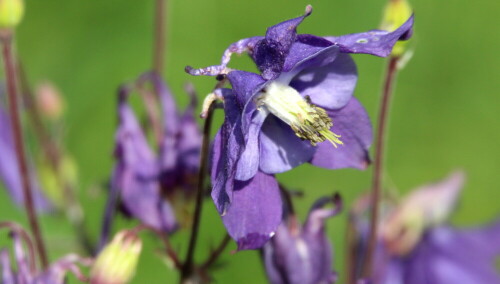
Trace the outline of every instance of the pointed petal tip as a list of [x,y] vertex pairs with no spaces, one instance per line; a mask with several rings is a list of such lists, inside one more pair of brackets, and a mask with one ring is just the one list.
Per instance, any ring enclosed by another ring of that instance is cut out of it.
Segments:
[[237,240],[237,243],[238,251],[245,250],[250,250],[259,249],[262,247],[274,236],[275,232],[272,232],[267,235],[265,235],[257,233],[251,233]]

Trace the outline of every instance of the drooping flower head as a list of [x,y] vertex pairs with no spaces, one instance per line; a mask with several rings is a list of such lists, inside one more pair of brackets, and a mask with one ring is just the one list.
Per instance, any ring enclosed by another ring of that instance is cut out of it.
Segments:
[[[495,261],[500,255],[500,222],[498,221],[487,226],[463,229],[455,228],[445,223],[448,217],[453,210],[463,185],[464,179],[463,173],[457,172],[440,182],[420,187],[414,191],[397,205],[387,208],[380,225],[381,229],[377,237],[378,241],[374,262],[373,283],[378,284],[412,284],[423,283],[436,284],[459,283],[469,284],[478,283],[500,283],[500,275],[495,266]],[[366,241],[368,234],[366,223],[358,218],[357,227],[361,243]],[[363,244],[358,247],[358,258],[362,258]]]
[[[263,248],[263,258],[267,274],[271,283],[276,284],[298,284],[333,283],[337,280],[337,275],[332,269],[333,262],[332,251],[332,246],[325,231],[325,222],[327,218],[337,215],[341,209],[341,201],[339,196],[337,194],[332,198],[320,198],[312,207],[306,222],[304,226],[300,226],[295,220],[295,216],[291,216],[279,226],[275,235]],[[329,203],[334,203],[335,208],[322,208]]]
[[[237,182],[251,182],[256,175],[265,174],[270,175],[287,171],[306,162],[323,168],[336,169],[349,167],[363,169],[369,164],[368,149],[372,140],[371,126],[366,112],[359,102],[352,96],[357,79],[356,67],[348,53],[365,53],[380,56],[389,56],[392,47],[397,41],[406,39],[410,36],[413,23],[413,17],[393,32],[374,30],[364,33],[325,38],[307,34],[297,34],[296,28],[313,11],[309,5],[304,16],[285,21],[269,28],[266,35],[243,39],[230,45],[223,55],[221,64],[200,69],[186,68],[187,72],[193,75],[227,76],[233,89],[219,90],[220,96],[224,98],[225,122],[215,139],[212,166],[212,196],[220,213],[229,215],[236,204],[230,205],[236,191],[234,187]],[[231,54],[248,52],[262,74],[233,70],[227,67]],[[262,212],[279,206],[270,202],[264,202],[252,206],[259,206]],[[254,227],[249,232],[260,231]],[[247,198],[254,198],[249,192]],[[276,208],[273,214],[280,214]]]

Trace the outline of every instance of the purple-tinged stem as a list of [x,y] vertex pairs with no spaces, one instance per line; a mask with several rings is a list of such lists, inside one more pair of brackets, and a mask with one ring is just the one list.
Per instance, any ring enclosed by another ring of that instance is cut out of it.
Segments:
[[189,279],[193,272],[194,266],[194,256],[201,217],[202,208],[203,204],[204,188],[205,179],[207,172],[209,149],[210,132],[213,119],[214,108],[216,103],[213,101],[210,106],[204,123],[203,134],[200,162],[200,168],[198,174],[198,181],[195,205],[195,209],[187,254],[181,272],[181,281]]
[[6,76],[10,118],[14,139],[16,155],[18,162],[19,171],[21,175],[24,198],[24,204],[26,209],[31,230],[35,238],[35,241],[42,267],[45,269],[48,264],[48,260],[46,251],[39,224],[35,210],[29,172],[28,171],[24,149],[22,132],[19,113],[19,108],[17,99],[16,73],[12,47],[13,35],[11,31],[3,31],[0,39],[2,46],[2,52],[5,72]]
[[153,62],[153,70],[161,75],[164,67],[164,52],[166,40],[165,16],[165,12],[167,4],[167,0],[156,0],[155,9],[154,32]]
[[372,187],[370,223],[370,232],[368,240],[366,256],[362,271],[365,279],[369,279],[372,272],[374,254],[377,240],[376,241],[379,218],[379,209],[382,187],[385,147],[385,138],[389,115],[389,111],[392,94],[393,85],[395,81],[397,70],[397,64],[400,57],[390,57],[383,90],[381,101],[376,136],[376,145],[374,157],[374,169],[372,181]]

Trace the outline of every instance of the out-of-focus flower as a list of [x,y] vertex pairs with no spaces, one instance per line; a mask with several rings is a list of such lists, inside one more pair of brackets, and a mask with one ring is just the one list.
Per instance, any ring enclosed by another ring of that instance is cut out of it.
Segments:
[[[188,195],[192,192],[194,181],[193,177],[197,175],[201,143],[201,135],[194,117],[195,98],[191,96],[191,102],[183,114],[179,114],[173,97],[167,86],[156,72],[149,72],[142,75],[137,82],[141,85],[150,82],[158,95],[162,112],[162,129],[157,154],[151,149],[143,130],[139,124],[133,111],[128,102],[128,97],[131,89],[124,87],[119,92],[118,112],[119,122],[115,140],[115,156],[117,161],[112,178],[112,189],[120,192],[122,202],[127,213],[140,220],[147,225],[164,232],[172,232],[178,227],[171,204],[167,199],[173,197],[179,191]],[[112,193],[109,198],[114,198]]]
[[98,255],[92,267],[90,278],[90,283],[95,284],[119,284],[128,283],[132,278],[134,276],[140,253],[142,249],[142,242],[136,234],[130,231],[122,231],[117,233],[113,239]]
[[[378,237],[378,244],[375,255],[372,282],[376,284],[418,284],[422,283],[435,284],[461,283],[465,284],[486,283],[500,283],[500,275],[495,267],[495,260],[500,254],[500,221],[483,227],[459,229],[446,224],[446,220],[453,209],[455,205],[463,185],[464,177],[462,172],[456,172],[441,182],[421,187],[416,190],[394,207],[388,207],[381,222]],[[361,243],[366,240],[368,233],[366,222],[360,221],[357,228],[360,234]],[[358,252],[361,257],[362,244]]]
[[[325,232],[325,220],[330,217],[337,215],[341,209],[341,201],[339,196],[336,195],[332,198],[323,198],[318,200],[312,207],[306,222],[302,227],[295,220],[295,216],[291,216],[280,225],[275,235],[263,248],[263,257],[267,274],[271,283],[276,284],[300,284],[333,283],[337,280],[337,275],[332,269],[333,262],[332,251],[332,246]],[[329,203],[333,203],[336,208],[322,208]]]
[[33,284],[62,284],[66,283],[66,277],[68,272],[73,273],[80,281],[86,281],[87,279],[80,270],[79,265],[88,266],[93,262],[89,259],[83,258],[75,254],[70,254],[63,257],[51,264],[48,268],[43,271],[39,271],[35,265],[36,259],[29,259],[35,255],[26,256],[19,233],[17,231],[13,231],[11,235],[13,239],[14,247],[14,252],[15,268],[11,263],[11,259],[8,248],[4,248],[0,250],[0,269],[1,277],[0,279],[2,284],[18,284],[22,283]]
[[59,90],[51,82],[45,82],[38,85],[35,92],[36,97],[36,103],[37,107],[42,115],[52,120],[58,120],[64,112],[65,104]]
[[15,28],[21,21],[23,17],[24,13],[24,0],[0,0],[0,28]]
[[[175,230],[176,226],[175,216],[170,204],[162,197],[159,180],[160,170],[160,165],[157,157],[150,147],[146,138],[138,122],[132,109],[127,102],[129,89],[122,88],[119,93],[118,111],[119,123],[115,139],[115,154],[116,162],[111,181],[111,187],[113,191],[118,190],[120,194],[122,203],[129,214],[138,219],[145,224],[159,230],[169,232]],[[113,194],[110,194],[110,198],[113,198]]]
[[[243,197],[243,191],[250,188],[234,188],[235,184],[251,184],[254,177],[284,172],[306,162],[322,167],[333,169],[349,167],[365,169],[369,162],[368,151],[372,138],[371,126],[365,110],[352,95],[357,79],[356,67],[348,53],[366,53],[386,57],[396,41],[406,39],[413,24],[413,17],[393,32],[375,30],[365,33],[326,38],[296,34],[296,28],[312,11],[308,5],[305,15],[281,23],[269,28],[265,37],[260,36],[241,40],[231,45],[224,54],[221,65],[198,69],[187,67],[186,71],[193,75],[227,75],[233,90],[220,89],[218,97],[224,97],[225,122],[215,139],[212,164],[212,196],[217,208],[222,215],[231,213],[239,205],[231,204],[236,191]],[[249,52],[262,75],[227,68],[231,54]],[[282,205],[268,202],[253,205],[272,212],[273,216],[277,216]],[[245,193],[245,198],[257,200],[256,194]],[[259,219],[248,223],[259,223]],[[344,145],[335,149],[339,143]]]
[[[18,204],[24,204],[24,197],[21,178],[18,165],[10,120],[1,103],[0,104],[0,179],[14,201]],[[30,168],[31,182],[31,187],[33,191],[34,202],[35,206],[38,211],[46,211],[50,210],[52,206],[42,194],[34,172],[32,168]]]

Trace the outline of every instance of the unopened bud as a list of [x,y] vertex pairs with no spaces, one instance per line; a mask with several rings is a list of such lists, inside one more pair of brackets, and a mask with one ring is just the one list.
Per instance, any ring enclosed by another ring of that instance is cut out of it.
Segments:
[[101,252],[98,256],[92,268],[90,282],[92,284],[121,284],[126,283],[131,280],[134,275],[142,247],[142,243],[135,233],[127,231],[118,232],[113,239]]
[[[381,26],[381,30],[393,31],[395,30],[408,20],[412,13],[412,10],[409,4],[406,0],[389,0],[389,1],[385,8],[383,16],[383,20]],[[394,56],[401,56],[405,51],[407,41],[398,41],[393,48],[391,55]]]
[[36,93],[36,104],[42,115],[48,118],[53,120],[57,120],[63,114],[64,108],[64,102],[58,89],[52,84],[48,82],[46,82],[37,86]]
[[0,28],[13,28],[17,26],[22,19],[24,12],[24,4],[23,0],[0,0]]

